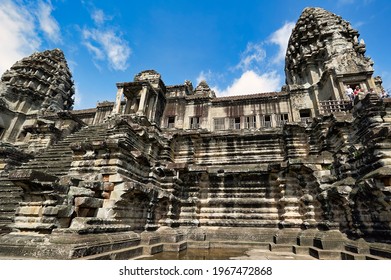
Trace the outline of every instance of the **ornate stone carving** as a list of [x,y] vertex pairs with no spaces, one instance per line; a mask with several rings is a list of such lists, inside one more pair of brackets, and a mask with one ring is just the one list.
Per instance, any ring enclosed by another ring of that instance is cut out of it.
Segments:
[[[284,250],[305,253],[318,258],[391,258],[390,240],[391,236],[391,101],[370,92],[342,109],[340,83],[362,83],[381,87],[381,79],[372,79],[372,63],[365,55],[365,43],[358,40],[358,32],[338,16],[319,8],[306,8],[300,17],[290,39],[286,58],[287,86],[280,92],[218,98],[204,80],[194,89],[188,80],[183,85],[165,86],[160,74],[153,70],[141,71],[132,82],[117,83],[116,102],[102,102],[94,109],[71,111],[73,87],[62,51],[56,50],[35,54],[18,62],[3,76],[0,88],[0,135],[11,143],[0,145],[0,255],[46,258],[131,258],[144,253],[154,253],[164,250],[179,251],[184,249],[188,241],[208,247],[212,244],[266,244],[270,250]],[[29,105],[20,110],[10,105],[25,102]],[[325,114],[321,109],[325,101],[329,110]]]
[[[306,8],[303,11],[290,37],[286,54],[286,64],[285,69],[288,85],[301,84],[308,82],[315,85],[319,80],[311,82],[308,78],[308,73],[305,78],[301,74],[306,71],[318,71],[319,76],[331,69],[336,69],[338,74],[368,72],[373,72],[373,63],[369,58],[365,57],[365,44],[362,40],[358,41],[358,32],[351,27],[350,23],[342,19],[338,16],[321,8]],[[310,65],[314,63],[318,69],[310,70]]]
[[[17,62],[1,76],[1,82],[11,90],[7,92],[17,92],[26,96],[25,98],[30,98],[34,100],[39,100],[40,104],[31,104],[52,112],[71,109],[74,103],[73,99],[74,91],[72,76],[68,68],[63,52],[59,49],[55,49],[50,51],[38,52]],[[2,92],[0,96],[2,95],[6,98],[8,98],[9,93]]]

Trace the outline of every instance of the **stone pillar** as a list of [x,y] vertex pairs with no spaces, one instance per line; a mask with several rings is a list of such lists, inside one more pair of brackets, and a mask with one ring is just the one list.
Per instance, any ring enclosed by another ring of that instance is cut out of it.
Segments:
[[141,97],[138,110],[137,113],[137,115],[144,115],[145,113],[145,108],[146,104],[147,96],[148,91],[147,86],[143,86],[141,94]]
[[315,62],[312,61],[308,63],[308,68],[307,66],[308,71],[309,81],[310,84],[315,84],[319,82],[319,74],[317,70],[317,64],[316,66]]
[[376,86],[374,81],[372,77],[368,77],[367,82],[368,86],[368,90],[372,88],[373,89],[376,91]]
[[150,99],[149,111],[149,115],[148,117],[151,122],[155,122],[156,112],[157,107],[156,107],[157,105],[158,95],[156,95]]
[[[317,85],[313,85],[310,91],[309,92],[310,97],[313,103],[313,112],[312,110],[313,116],[318,116],[320,113],[321,107],[320,109],[319,96],[319,89]],[[312,97],[311,95],[312,93]]]
[[335,82],[334,77],[334,75],[330,75],[330,81],[334,97],[335,100],[343,100],[344,98],[343,94],[345,93],[341,93],[338,87]]
[[132,98],[127,98],[129,97],[125,96],[125,101],[126,101],[124,110],[124,114],[128,114],[130,113],[130,109],[132,105]]
[[113,108],[113,114],[118,114],[120,113],[121,103],[123,92],[124,88],[123,87],[119,87],[117,91],[116,100],[115,104]]

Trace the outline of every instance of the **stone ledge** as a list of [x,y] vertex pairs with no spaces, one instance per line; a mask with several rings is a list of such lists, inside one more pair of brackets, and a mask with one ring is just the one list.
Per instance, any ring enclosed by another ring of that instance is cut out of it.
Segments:
[[30,169],[21,169],[17,170],[14,170],[9,173],[9,179],[13,181],[23,181],[50,182],[55,182],[58,178],[58,177],[44,172]]

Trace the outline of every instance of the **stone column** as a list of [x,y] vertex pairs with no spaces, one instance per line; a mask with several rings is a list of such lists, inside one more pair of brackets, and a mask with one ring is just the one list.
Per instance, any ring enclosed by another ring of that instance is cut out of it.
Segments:
[[343,93],[341,93],[338,87],[335,83],[335,77],[334,72],[331,76],[330,74],[330,81],[334,97],[335,100],[343,100],[344,98]]
[[[159,94],[155,94],[157,95],[153,98],[155,99],[152,98],[151,100],[150,110],[150,114],[149,118],[151,122],[155,122],[156,120],[156,114],[158,97]],[[153,103],[152,101],[153,100]]]
[[317,72],[317,68],[315,62],[313,61],[309,62],[308,61],[308,66],[307,68],[309,73],[308,74],[310,75],[308,75],[310,79],[309,83],[312,84],[317,84],[315,83],[319,82],[319,73]]
[[126,96],[125,95],[125,100],[126,102],[124,110],[124,114],[128,114],[130,113],[130,109],[132,105],[131,103],[132,103],[133,98],[129,98]]
[[138,110],[136,114],[139,115],[144,115],[145,113],[145,109],[147,97],[148,90],[147,86],[143,86],[141,94],[141,97]]
[[124,88],[123,87],[119,87],[117,91],[116,100],[115,104],[113,108],[113,114],[118,114],[120,113],[121,103],[123,92]]

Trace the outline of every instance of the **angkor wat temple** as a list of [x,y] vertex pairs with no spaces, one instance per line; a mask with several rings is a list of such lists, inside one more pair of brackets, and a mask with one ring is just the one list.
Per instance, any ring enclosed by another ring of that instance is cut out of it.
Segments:
[[[373,61],[365,55],[366,47],[357,30],[339,16],[319,8],[305,8],[290,36],[285,61],[286,84],[281,91],[230,97],[217,97],[205,81],[194,87],[189,80],[181,85],[165,85],[160,74],[152,69],[136,74],[133,81],[117,83],[117,93],[114,102],[100,102],[94,109],[72,110],[74,90],[72,78],[62,51],[57,49],[36,53],[17,62],[0,78],[0,257],[52,259],[129,259],[164,251],[179,251],[188,248],[202,248],[238,246],[306,254],[321,259],[391,259],[391,99],[381,98],[382,82],[380,77],[374,77]],[[345,93],[348,86],[362,89],[352,100]]]

